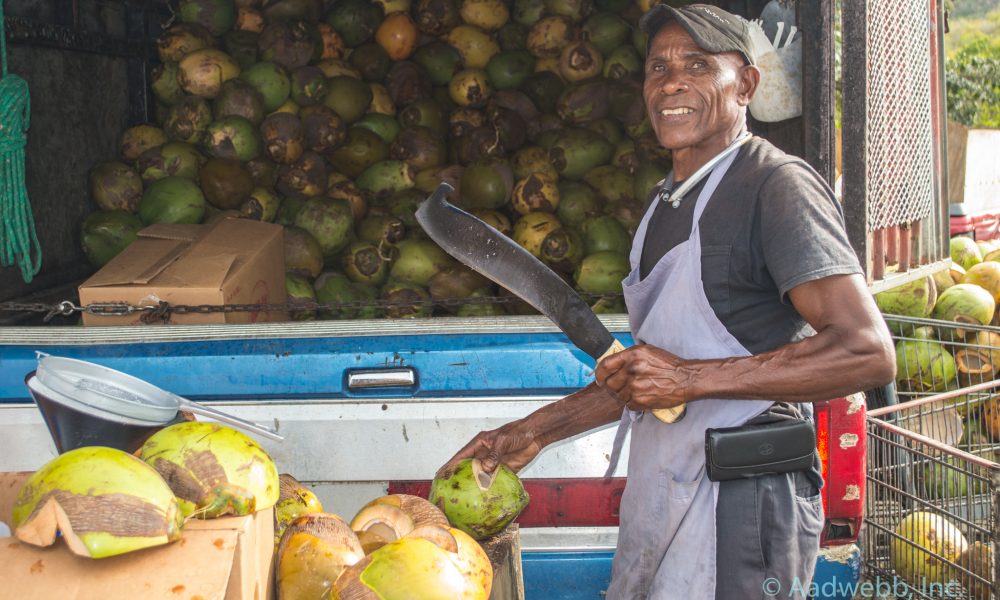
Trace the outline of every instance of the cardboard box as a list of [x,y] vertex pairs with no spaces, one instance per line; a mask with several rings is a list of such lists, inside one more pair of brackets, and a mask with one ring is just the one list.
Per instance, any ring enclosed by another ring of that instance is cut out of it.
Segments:
[[[286,303],[283,230],[279,225],[245,219],[222,219],[211,225],[154,225],[141,230],[137,239],[79,287],[81,305],[111,302],[140,306],[154,304],[162,300],[174,305]],[[200,314],[172,314],[168,321],[173,324],[246,323],[289,320],[287,312],[215,312]],[[141,313],[123,316],[103,316],[83,313],[83,325],[120,325],[141,324]]]
[[[2,597],[24,599],[60,598],[70,600],[158,599],[187,600],[267,600],[273,597],[273,508],[248,516],[201,521],[191,520],[184,526],[182,539],[167,545],[97,560],[75,556],[61,539],[46,549],[25,544],[12,537],[0,537],[0,579],[3,583]],[[10,524],[13,505],[19,489],[30,473],[0,473],[0,521]]]

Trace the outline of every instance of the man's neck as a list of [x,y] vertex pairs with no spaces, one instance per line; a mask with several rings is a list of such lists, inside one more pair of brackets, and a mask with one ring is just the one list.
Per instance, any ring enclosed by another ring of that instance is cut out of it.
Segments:
[[746,133],[745,124],[740,124],[739,128],[734,128],[730,135],[717,137],[709,140],[705,140],[703,144],[679,149],[672,151],[672,165],[675,182],[684,181],[710,160],[724,150],[734,141]]

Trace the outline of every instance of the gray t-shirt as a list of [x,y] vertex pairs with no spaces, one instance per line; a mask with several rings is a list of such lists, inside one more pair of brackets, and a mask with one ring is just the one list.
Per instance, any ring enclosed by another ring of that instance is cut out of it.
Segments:
[[[702,279],[708,301],[721,322],[740,343],[755,355],[812,335],[813,331],[787,300],[788,291],[801,284],[832,275],[863,273],[846,235],[841,207],[824,181],[802,159],[786,154],[757,136],[741,149],[701,216]],[[665,253],[690,236],[694,206],[704,183],[689,192],[676,210],[664,201],[657,206],[648,227],[640,263],[640,276],[644,278]]]

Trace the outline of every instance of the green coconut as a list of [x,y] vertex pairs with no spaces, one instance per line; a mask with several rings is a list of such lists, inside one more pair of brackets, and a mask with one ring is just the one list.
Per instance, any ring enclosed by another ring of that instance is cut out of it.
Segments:
[[290,522],[285,528],[276,552],[275,574],[278,597],[284,599],[312,599],[329,598],[330,589],[347,567],[355,564],[364,558],[364,551],[356,535],[344,521],[335,515],[319,512],[312,512],[302,515]]
[[331,308],[321,310],[319,316],[323,319],[343,319],[374,318],[374,308],[361,307],[360,303],[368,302],[373,300],[373,294],[368,287],[357,284],[341,273],[328,271],[321,274],[314,283],[318,303],[331,305]]
[[288,100],[291,90],[291,82],[287,71],[282,67],[272,62],[262,61],[248,68],[240,74],[240,79],[249,84],[260,94],[263,101],[263,107],[266,112],[274,112]]
[[956,377],[957,369],[954,358],[940,342],[927,340],[900,340],[895,347],[897,369],[896,380],[900,390],[908,392],[943,392]]
[[631,245],[630,237],[625,227],[614,216],[598,216],[584,221],[581,227],[587,256],[601,252],[612,252],[622,256],[627,256]]
[[940,295],[933,309],[933,318],[951,322],[985,325],[989,324],[993,318],[996,307],[996,303],[992,294],[978,285],[962,283],[953,286]]
[[267,222],[274,222],[281,205],[281,199],[275,192],[268,188],[257,186],[251,191],[249,196],[239,208],[240,214],[243,218]]
[[172,106],[178,102],[184,97],[184,93],[177,81],[177,73],[178,69],[176,63],[166,63],[155,66],[151,73],[151,88],[157,100],[161,103],[167,106]]
[[151,149],[140,155],[137,164],[143,183],[147,185],[164,177],[174,175],[196,180],[201,164],[205,161],[205,157],[197,149],[194,145],[183,142],[169,142],[156,148]]
[[185,517],[211,518],[229,515],[245,515],[274,506],[279,497],[278,474],[274,462],[259,444],[241,432],[215,423],[186,421],[168,427],[153,434],[140,449],[139,457],[159,473],[174,492]]
[[[883,315],[895,315],[907,317],[925,318],[930,316],[937,299],[937,287],[932,277],[924,277],[876,294],[875,301],[878,308]],[[889,326],[895,333],[899,333],[900,323],[890,319]]]
[[161,128],[147,124],[141,124],[124,130],[120,143],[120,150],[122,158],[127,162],[134,163],[140,155],[148,150],[166,143],[167,135]]
[[306,303],[316,303],[316,295],[311,281],[306,277],[300,274],[286,271],[285,282],[286,293],[289,304],[294,307],[290,311],[291,320],[298,321],[314,320],[316,316],[316,309],[309,308],[305,308]]
[[327,83],[327,91],[322,102],[337,113],[346,124],[351,124],[360,119],[367,111],[371,104],[373,97],[373,92],[368,84],[358,79],[348,76],[337,76],[329,79]]
[[657,188],[659,183],[667,176],[669,170],[659,165],[649,162],[642,162],[636,169],[634,177],[634,197],[638,200],[644,202],[648,201],[653,190]]
[[442,302],[447,310],[454,312],[460,310],[448,302],[476,296],[486,296],[490,295],[493,283],[488,279],[464,265],[456,264],[437,273],[429,281],[428,290],[435,301]]
[[[929,494],[931,498],[940,499],[951,499],[965,496],[968,490],[968,477],[965,471],[966,469],[960,460],[954,457],[950,457],[940,462],[928,460],[922,473],[923,492]],[[975,484],[973,488],[979,488]],[[977,493],[981,490],[975,489]]]
[[212,157],[235,159],[245,162],[255,159],[261,154],[262,142],[256,126],[252,122],[241,116],[227,116],[209,125],[203,142],[206,152]]
[[560,181],[558,184],[560,199],[556,214],[560,221],[564,225],[576,228],[580,226],[589,219],[600,215],[602,211],[602,205],[595,191],[588,185],[582,182],[566,181]]
[[192,95],[204,98],[215,98],[220,92],[224,82],[239,76],[241,71],[237,62],[226,53],[216,49],[206,48],[187,54],[178,64],[178,81],[183,90]]
[[90,214],[81,222],[81,245],[88,260],[94,267],[101,267],[122,251],[136,239],[138,232],[145,226],[137,216],[122,210],[111,211],[98,211]]
[[177,224],[195,224],[200,222],[205,214],[206,204],[204,195],[196,183],[187,178],[179,176],[168,176],[153,182],[144,192],[138,207],[138,215],[142,222],[148,225],[156,223]]
[[479,544],[459,529],[437,525],[429,525],[417,529],[403,537],[382,546],[354,565],[347,567],[336,580],[332,597],[395,600],[418,598],[425,600],[444,600],[448,599],[483,600],[489,598],[493,582],[493,571],[489,558]]
[[326,20],[340,35],[348,47],[354,48],[371,39],[384,17],[383,10],[378,4],[364,0],[341,0],[333,4]]
[[236,22],[236,6],[233,0],[181,0],[178,9],[178,14],[182,22],[201,25],[208,29],[213,36],[220,36],[230,30]]
[[275,538],[276,548],[286,527],[301,516],[308,514],[324,512],[322,504],[315,493],[295,479],[291,474],[279,474],[279,499],[275,506]]
[[212,109],[205,99],[192,96],[186,96],[170,108],[164,126],[165,133],[169,139],[194,144],[200,143],[213,117]]
[[643,67],[643,61],[636,50],[629,46],[622,46],[609,53],[605,59],[602,73],[606,79],[613,80],[619,80],[636,78],[641,75]]
[[249,198],[255,187],[253,176],[245,163],[234,159],[216,158],[210,158],[203,165],[199,174],[199,183],[207,201],[215,208],[223,210],[230,210],[239,209]]
[[579,234],[572,229],[560,228],[548,234],[542,242],[541,251],[541,259],[554,270],[569,273],[573,273],[585,255],[584,244]]
[[137,210],[143,191],[143,183],[139,173],[124,163],[113,161],[98,164],[89,172],[89,180],[91,196],[100,208],[104,210],[122,210],[133,213]]
[[507,465],[499,464],[492,473],[484,472],[479,459],[467,459],[458,463],[453,473],[447,478],[436,477],[432,483],[428,499],[443,511],[451,524],[478,540],[494,535],[504,530],[528,504],[529,497],[517,475]]
[[567,128],[558,135],[549,149],[549,156],[557,172],[563,177],[574,180],[579,180],[593,168],[605,164],[611,159],[614,149],[612,145],[598,134],[588,129],[580,128]]
[[621,293],[623,280],[628,274],[630,270],[628,259],[617,252],[598,252],[586,256],[574,272],[574,280],[578,288],[585,292],[600,294],[610,294]]
[[289,224],[284,230],[284,250],[286,271],[296,273],[311,278],[315,278],[321,273],[323,265],[322,247],[309,232]]
[[105,447],[83,447],[66,452],[50,461],[32,474],[22,486],[15,500],[11,522],[16,537],[22,542],[37,546],[50,546],[61,536],[74,554],[91,558],[103,558],[165,544],[181,539],[182,513],[174,494],[157,472],[142,461],[123,451]]
[[317,197],[307,200],[295,217],[295,225],[311,234],[321,246],[324,258],[329,259],[335,256],[350,243],[353,227],[353,213],[350,205],[347,201],[321,197]]
[[963,280],[959,283],[977,285],[991,293],[996,301],[1000,301],[1000,262],[994,261],[984,261],[969,268]]
[[960,530],[940,514],[927,512],[915,512],[906,516],[894,529],[895,535],[889,540],[890,562],[895,573],[914,586],[926,586],[932,583],[945,583],[951,574],[951,568],[947,561],[955,561],[968,549],[968,542]]
[[608,12],[601,12],[594,14],[586,20],[582,28],[587,39],[593,44],[606,56],[615,49],[623,46],[631,35],[631,27],[625,20],[616,14]]
[[342,258],[342,265],[345,273],[353,282],[369,285],[380,285],[385,282],[388,277],[391,262],[396,253],[395,249],[391,247],[380,248],[368,242],[358,241],[352,243]]
[[932,276],[934,280],[937,291],[940,294],[957,283],[952,276],[949,270],[936,271]]
[[548,157],[547,150],[539,146],[527,146],[522,148],[512,155],[510,162],[516,180],[523,179],[533,173],[540,173],[548,176],[554,180],[558,179],[558,174]]
[[398,244],[399,254],[392,266],[390,272],[390,278],[399,281],[411,282],[420,286],[427,286],[433,276],[439,272],[455,264],[454,260],[433,241],[425,239],[404,239]]
[[392,195],[397,192],[413,188],[415,184],[416,171],[412,166],[401,160],[382,160],[371,165],[357,178],[356,183],[359,188],[376,198],[384,198]]
[[972,238],[963,236],[955,236],[950,241],[950,255],[953,262],[967,270],[973,266],[982,262],[983,257],[979,248],[976,243]]
[[401,281],[390,279],[381,289],[380,298],[385,304],[385,314],[387,318],[394,319],[427,318],[432,316],[434,307],[429,293],[423,286],[407,281]]
[[[355,123],[354,126],[366,129],[381,138],[385,144],[391,145],[401,130],[401,126],[398,120],[388,115],[377,113],[368,113]],[[346,139],[346,132],[343,137]]]
[[544,212],[531,212],[520,217],[514,224],[512,235],[512,239],[536,257],[541,258],[541,247],[547,235],[562,227],[558,219],[550,213]]

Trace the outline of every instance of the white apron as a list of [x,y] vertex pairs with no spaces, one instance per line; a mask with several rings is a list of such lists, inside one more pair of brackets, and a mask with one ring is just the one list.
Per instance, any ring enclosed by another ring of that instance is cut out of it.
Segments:
[[[626,487],[621,501],[619,538],[607,598],[611,600],[661,599],[712,600],[715,595],[716,561],[716,505],[720,485],[708,479],[705,468],[704,439],[705,429],[740,425],[771,407],[772,401],[707,399],[688,403],[685,417],[673,424],[663,423],[649,413],[626,410],[619,427],[618,444],[631,424],[632,431]],[[738,152],[734,152],[714,168],[697,200],[690,237],[664,255],[644,280],[639,279],[639,263],[649,221],[660,199],[651,204],[637,229],[630,255],[631,271],[622,284],[632,333],[637,343],[652,344],[685,359],[709,359],[747,356],[751,354],[730,334],[716,316],[705,295],[701,277],[701,245],[698,222],[707,204]],[[620,448],[614,449],[612,468]]]

